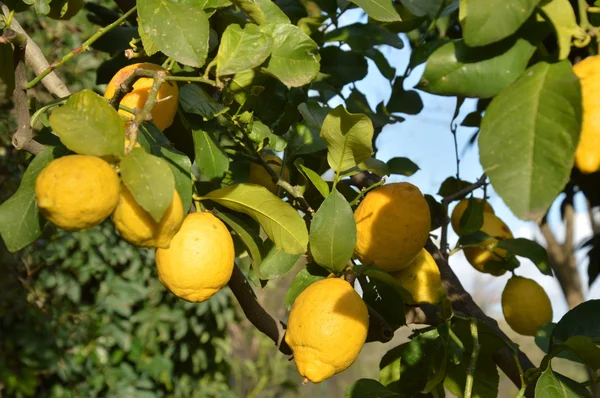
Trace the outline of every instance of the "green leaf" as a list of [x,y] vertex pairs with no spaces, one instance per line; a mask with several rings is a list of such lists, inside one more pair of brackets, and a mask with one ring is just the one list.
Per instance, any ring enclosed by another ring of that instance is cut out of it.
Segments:
[[394,7],[391,0],[352,0],[352,2],[360,7],[372,18],[379,21],[390,22],[401,21],[400,16]]
[[252,127],[248,137],[253,141],[260,144],[266,139],[268,140],[270,146],[274,151],[279,152],[283,151],[287,146],[287,141],[283,138],[277,135],[272,133],[268,126],[260,121],[255,119],[252,123]]
[[347,388],[345,393],[344,398],[402,398],[402,395],[396,393],[388,389],[376,380],[363,378],[356,381]]
[[151,153],[166,160],[171,168],[175,181],[175,186],[182,201],[184,211],[190,208],[192,201],[192,162],[188,156],[174,148],[173,146],[163,133],[152,123],[145,123],[140,126],[138,137],[138,142]]
[[325,81],[335,87],[340,89],[347,84],[361,80],[366,77],[368,70],[368,63],[364,56],[353,51],[345,51],[335,46],[331,46],[320,49],[321,59],[321,73],[318,79]]
[[200,115],[205,122],[212,119],[228,111],[229,108],[216,101],[197,84],[187,84],[180,88],[179,100],[182,108],[185,112]]
[[431,220],[430,231],[433,231],[438,228],[444,225],[448,222],[447,212],[445,207],[440,203],[431,195],[425,194],[424,196],[428,204],[431,216]]
[[303,219],[291,205],[283,201],[263,187],[258,185],[242,183],[222,188],[211,192],[202,198],[212,200],[232,210],[247,214],[260,223],[268,237],[280,248],[289,254],[302,254],[306,252],[308,241],[308,232]]
[[315,214],[312,221],[310,229],[310,247],[313,258],[318,264],[331,271],[337,273],[341,272],[351,258],[353,253],[356,242],[356,224],[354,218],[352,209],[342,194],[334,189],[332,193],[327,196]]
[[280,8],[271,0],[232,0],[234,4],[238,7],[258,24],[261,25],[269,23],[274,23],[289,24],[290,20]]
[[596,373],[599,368],[600,370],[600,348],[591,338],[584,336],[571,336],[568,340],[556,347],[553,353],[562,348],[569,350],[579,358],[578,362],[584,363]]
[[[471,183],[463,180],[459,180],[454,177],[448,177],[441,185],[439,190],[437,194],[443,197],[448,197],[446,196],[452,195],[461,190],[471,185]],[[457,198],[460,199],[462,198]]]
[[53,160],[66,154],[67,150],[63,147],[47,148],[34,158],[26,169],[18,189],[13,195],[0,205],[0,234],[7,248],[11,253],[20,250],[34,241],[41,235],[43,225],[45,221],[39,214],[39,210],[36,203],[35,192],[35,182],[40,172]]
[[555,374],[549,365],[537,381],[535,388],[535,398],[571,398],[592,397],[585,387],[583,387],[576,382],[561,375]]
[[404,78],[396,78],[393,85],[392,94],[386,106],[387,111],[393,113],[403,113],[411,115],[417,115],[422,111],[424,106],[420,94],[415,90],[406,90],[403,88]]
[[578,24],[573,8],[568,0],[545,0],[540,3],[540,9],[545,18],[549,21],[553,28],[557,37],[559,50],[558,59],[561,60],[567,58],[571,50],[571,40],[575,37],[585,36],[585,32]]
[[138,26],[138,33],[142,42],[144,50],[149,57],[155,54],[160,51],[157,45],[153,42],[151,38],[146,32],[143,25],[143,21],[139,18],[137,18]]
[[515,33],[533,12],[540,0],[495,0],[484,2],[476,0],[460,0],[459,17],[460,23],[463,30],[463,36],[466,44],[471,47],[482,46],[499,41]]
[[321,176],[309,168],[300,163],[300,159],[297,159],[294,164],[301,173],[308,179],[309,179],[314,186],[321,194],[323,198],[327,198],[329,194],[329,187],[327,183],[321,178]]
[[123,157],[125,141],[125,125],[118,113],[111,107],[105,99],[92,91],[87,89],[70,96],[65,105],[52,111],[49,120],[53,131],[67,148],[79,154],[97,156],[113,156],[117,158]]
[[246,24],[243,29],[238,25],[232,24],[227,27],[222,36],[218,52],[216,57],[217,65],[216,72],[218,76],[222,76],[236,73],[259,66],[267,59],[271,52],[271,48],[273,44],[273,39],[268,35],[259,31],[258,25],[250,24]]
[[[367,305],[374,309],[380,316],[384,318],[393,331],[406,324],[404,304],[404,300],[395,288],[380,280],[369,275],[368,283],[366,278],[359,278],[360,285],[363,292],[363,299]],[[412,298],[409,302],[413,302]]]
[[548,255],[545,248],[535,241],[523,238],[518,238],[514,239],[503,239],[498,243],[497,247],[506,249],[506,250],[515,255],[530,259],[538,268],[543,274],[551,276],[553,275],[552,269],[549,264]]
[[175,183],[173,173],[167,162],[163,159],[147,153],[143,148],[135,148],[122,159],[120,167],[121,178],[123,182],[131,192],[137,203],[152,216],[155,221],[159,222],[172,201],[175,188]]
[[405,157],[394,157],[387,161],[388,170],[390,174],[394,174],[406,176],[411,176],[419,170],[420,170],[418,166],[413,162],[409,159]]
[[138,16],[142,23],[144,32],[160,51],[182,64],[194,67],[200,67],[204,65],[208,53],[209,41],[209,22],[206,14],[195,1],[149,0],[143,0],[138,3]]
[[329,272],[323,268],[315,264],[309,264],[297,274],[291,283],[286,293],[285,300],[285,304],[288,310],[292,307],[296,297],[310,285],[313,283],[326,278],[329,274]]
[[600,317],[597,316],[600,312],[600,300],[589,300],[579,305],[572,309],[564,315],[554,328],[551,336],[550,351],[552,351],[554,346],[565,342],[570,338],[574,336],[585,336],[591,338],[595,343],[600,344]]
[[462,235],[469,235],[476,232],[480,230],[483,225],[484,221],[484,202],[479,201],[472,197],[468,199],[468,204],[459,221],[459,227]]
[[371,23],[363,24],[359,22],[326,32],[323,39],[326,42],[343,42],[349,45],[352,50],[361,53],[366,53],[374,47],[380,45],[387,45],[399,49],[403,49],[403,42],[399,35],[393,33],[381,27]]
[[326,143],[320,138],[320,130],[323,122],[330,108],[322,107],[315,101],[307,101],[309,102],[299,104],[298,109],[304,120],[296,126],[289,141],[289,149],[292,154],[299,155],[317,152],[326,149]]
[[258,278],[263,280],[267,279],[261,272],[261,264],[263,261],[260,248],[262,242],[259,236],[254,233],[251,228],[238,218],[231,214],[227,214],[223,212],[215,212],[214,215],[227,224],[237,235],[245,245],[252,260],[252,266],[255,273]]
[[197,165],[201,173],[209,180],[222,179],[229,168],[229,159],[227,155],[220,146],[214,134],[216,129],[212,125],[202,124],[203,125],[193,126],[192,133],[194,141],[195,159]]
[[581,127],[581,93],[579,81],[573,73],[569,62],[565,60],[554,64],[540,62],[531,67],[516,81],[494,98],[487,108],[482,124],[478,140],[481,164],[489,177],[493,187],[516,216],[522,219],[536,220],[545,214],[547,209],[564,187],[570,176]]
[[[400,3],[406,7],[410,12],[416,16],[428,16],[432,18],[437,14],[440,8],[443,4],[445,0],[400,0]],[[441,16],[452,8],[456,8],[451,5],[444,10],[440,15]]]
[[371,157],[373,152],[372,147],[372,139],[374,131],[371,120],[365,115],[361,114],[349,114],[341,104],[327,115],[323,123],[321,130],[321,136],[327,144],[328,152],[327,157],[328,163],[332,169],[338,173],[349,169],[356,166]]
[[364,275],[368,277],[372,280],[375,279],[382,282],[386,284],[395,290],[398,296],[402,298],[403,301],[409,304],[413,304],[414,302],[410,292],[407,291],[398,280],[388,273],[374,267],[370,267],[370,268],[364,271]]
[[12,96],[15,86],[15,79],[13,57],[13,52],[12,48],[10,44],[0,44],[0,81],[4,86],[4,99],[7,99]]
[[390,81],[394,80],[396,73],[396,68],[392,67],[386,57],[377,49],[371,48],[364,54],[373,61],[383,76]]
[[313,80],[318,74],[320,66],[320,56],[318,50],[318,45],[298,27],[290,24],[282,24],[268,23],[270,24],[260,26],[260,31],[269,35],[273,38],[273,43],[271,55],[264,70],[278,79],[288,87],[299,87],[307,84]]
[[462,39],[447,43],[434,51],[427,60],[425,71],[417,88],[433,94],[482,98],[488,98],[496,96],[501,90],[517,79],[526,68],[529,60],[537,48],[523,37],[515,40],[509,40],[481,48],[468,48]]
[[262,262],[260,266],[260,271],[265,279],[271,279],[283,276],[291,270],[301,257],[301,254],[288,254],[276,246],[269,240],[265,242],[264,249],[265,247],[265,254]]

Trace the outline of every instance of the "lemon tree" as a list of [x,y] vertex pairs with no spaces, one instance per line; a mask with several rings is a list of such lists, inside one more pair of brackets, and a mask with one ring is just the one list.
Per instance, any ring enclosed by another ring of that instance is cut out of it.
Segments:
[[[590,396],[600,369],[599,301],[584,300],[571,235],[558,244],[546,221],[552,204],[559,204],[567,232],[573,234],[575,194],[585,195],[592,224],[597,227],[594,210],[600,205],[600,114],[594,97],[598,79],[599,8],[579,0],[576,11],[568,0],[513,0],[486,4],[472,0],[309,2],[228,0],[192,1],[139,0],[111,8],[88,3],[89,20],[98,25],[88,39],[49,64],[27,30],[18,23],[26,11],[42,20],[81,18],[80,2],[13,1],[1,4],[0,73],[4,97],[14,108],[13,150],[32,155],[19,183],[0,206],[0,236],[8,252],[41,251],[48,245],[47,234],[87,234],[104,223],[112,237],[149,252],[156,290],[169,297],[164,312],[178,302],[193,310],[231,293],[245,317],[297,366],[297,382],[320,383],[346,371],[373,342],[389,342],[397,330],[420,322],[427,326],[381,357],[379,380],[362,378],[346,382],[345,397],[443,396],[446,390],[459,397],[498,397],[501,372],[515,384],[520,396]],[[422,92],[456,98],[456,109],[447,134],[453,136],[456,170],[438,170],[444,178],[436,195],[427,194],[410,178],[421,169],[413,160],[428,155],[428,150],[382,161],[378,152],[386,137],[382,130],[424,112]],[[485,314],[464,289],[453,268],[460,251],[477,271],[495,276],[510,275],[500,298],[507,327],[503,330]],[[98,68],[95,85],[65,87],[59,73],[92,48],[111,55]],[[522,276],[522,259],[535,263],[541,275],[556,276],[572,309],[555,325],[551,300],[538,282]],[[539,222],[546,244],[515,236],[489,203],[491,187],[517,218]],[[190,348],[166,344],[159,364],[152,363],[152,379],[163,384],[158,394],[180,396],[200,391],[171,384],[173,351],[188,359]],[[477,181],[461,180],[458,125],[476,129],[470,142],[477,144],[484,173]],[[125,310],[119,351],[99,351],[99,365],[140,351],[128,342],[138,317]],[[375,69],[389,82],[390,97],[373,105],[357,84]],[[0,392],[37,396],[46,392],[37,381],[20,388],[19,378],[0,367]],[[555,356],[584,364],[591,376],[588,382],[571,380],[551,368]],[[277,317],[268,312],[254,290],[272,285],[284,286],[286,293]],[[545,357],[534,364],[505,333],[534,336]],[[588,279],[592,284],[600,272],[600,242],[595,235],[582,246],[589,247]],[[402,49],[408,43],[412,48],[404,71],[395,69],[384,48]],[[102,376],[95,379],[92,395],[117,389],[115,380]],[[405,80],[424,63],[417,89],[405,89]],[[142,337],[169,340],[158,319],[155,331]],[[343,22],[342,14],[351,11],[363,16],[352,23]],[[37,369],[20,378],[35,380],[47,371]],[[248,395],[257,396],[267,381],[261,381]],[[87,371],[101,373],[97,363],[87,363]],[[152,383],[136,387],[152,396]],[[459,238],[449,243],[450,225]],[[201,331],[199,338],[204,344],[211,336]],[[129,374],[145,373],[141,364]],[[130,305],[144,299],[145,289]]]

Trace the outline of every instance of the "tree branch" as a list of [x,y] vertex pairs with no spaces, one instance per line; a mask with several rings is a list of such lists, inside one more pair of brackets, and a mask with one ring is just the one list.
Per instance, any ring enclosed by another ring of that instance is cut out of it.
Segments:
[[[27,44],[25,48],[25,59],[27,63],[33,70],[36,75],[40,74],[50,66],[40,49],[27,34],[15,18],[12,19],[10,28],[23,36],[27,39]],[[70,92],[66,86],[53,71],[42,79],[42,83],[47,90],[53,95],[58,98],[69,96]],[[7,6],[0,1],[0,7],[5,17],[8,17],[10,10]]]

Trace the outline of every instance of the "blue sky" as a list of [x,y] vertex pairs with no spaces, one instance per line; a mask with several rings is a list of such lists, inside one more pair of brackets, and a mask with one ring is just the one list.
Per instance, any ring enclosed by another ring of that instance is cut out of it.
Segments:
[[[406,121],[385,127],[377,140],[377,158],[384,161],[397,156],[408,157],[421,168],[412,177],[393,176],[387,181],[408,181],[418,186],[423,193],[435,195],[441,183],[448,177],[456,174],[456,163],[450,124],[456,104],[455,97],[443,97],[420,92],[424,107],[423,111],[416,116],[404,115]],[[509,275],[498,278],[482,274],[472,268],[466,261],[461,252],[450,258],[453,268],[467,289],[477,297],[483,291],[488,290],[499,297]],[[460,158],[460,179],[474,181],[483,173],[476,144],[465,151],[466,144],[476,129],[459,126],[457,133]],[[523,260],[516,274],[534,279],[544,287],[552,300],[555,322],[568,310],[556,279],[542,275],[529,260]],[[518,220],[494,191],[489,189],[490,201],[497,215],[505,221],[515,236],[538,240],[543,244],[535,223]],[[366,78],[356,83],[356,87],[365,94],[372,108],[382,101],[387,101],[391,93],[390,83],[380,74],[373,61],[369,60],[369,72]],[[407,39],[403,37],[405,47],[400,50],[385,46],[379,48],[399,74],[403,73],[408,63],[411,49]],[[583,196],[577,196],[575,205],[577,213],[576,222],[576,243],[590,236],[591,229]],[[340,20],[340,26],[358,22],[367,22],[361,10],[351,10],[346,12]],[[559,241],[564,234],[558,210],[556,205],[549,217]],[[421,65],[415,69],[405,81],[405,89],[415,87],[425,68]],[[581,252],[578,256],[583,283],[587,286],[587,260]],[[475,106],[475,100],[466,100],[457,119],[461,121]],[[587,295],[587,299],[600,298],[600,282],[596,281]],[[455,244],[457,237],[450,229],[449,244]],[[341,99],[337,97],[331,100],[330,105],[335,106],[341,103]],[[347,87],[342,91],[345,96],[349,95],[351,89]],[[477,194],[482,195],[481,189]],[[497,304],[495,310],[499,311]]]

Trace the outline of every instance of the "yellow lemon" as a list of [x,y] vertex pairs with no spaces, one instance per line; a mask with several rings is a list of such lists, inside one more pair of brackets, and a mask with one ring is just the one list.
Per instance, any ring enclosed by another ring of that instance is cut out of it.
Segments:
[[[460,220],[468,206],[468,199],[463,199],[456,205],[452,213],[451,218],[451,224],[454,231],[460,236]],[[485,212],[494,214],[494,210],[489,202],[485,201],[483,207],[483,212]],[[484,200],[476,198],[476,202],[480,203]]]
[[491,238],[482,242],[477,244],[478,247],[464,247],[464,253],[469,263],[475,268],[481,272],[497,276],[503,275],[507,270],[502,267],[500,263],[506,260],[507,256],[506,250],[495,247],[500,239],[507,239],[513,238],[511,231],[503,221],[493,214],[488,212],[484,212],[484,223],[480,230],[490,236]]
[[575,155],[575,164],[581,172],[586,174],[595,172],[600,169],[600,98],[597,94],[600,89],[600,56],[591,56],[578,63],[573,67],[573,71],[580,80],[583,112],[582,124],[579,143]]
[[[277,193],[277,186],[273,181],[270,174],[265,169],[262,165],[252,162],[250,166],[249,182],[263,186],[273,193]],[[263,158],[278,175],[281,175],[282,163],[282,159],[275,155],[268,154],[266,155],[262,155]],[[290,177],[288,168],[286,167],[283,172],[283,178],[285,181],[289,181]]]
[[41,213],[45,218],[64,230],[73,231],[89,228],[99,224],[113,212],[119,200],[120,184],[118,175],[108,163],[98,157],[81,155],[68,155],[54,160],[40,172],[36,180],[35,189],[36,200]]
[[407,268],[391,273],[392,276],[399,281],[402,286],[411,293],[415,303],[427,303],[436,304],[440,302],[444,294],[439,269],[430,253],[426,249],[422,249],[412,261]]
[[315,383],[319,383],[348,368],[357,358],[366,340],[369,323],[369,317],[367,307],[359,295],[347,281],[337,278],[328,278],[316,282],[307,287],[296,299],[290,312],[285,340],[292,350],[294,358],[300,375]]
[[156,261],[159,279],[165,287],[178,297],[193,302],[201,302],[207,300],[228,283],[231,277],[234,265],[234,246],[232,238],[225,225],[211,213],[206,212],[187,214],[179,230],[172,239],[168,248],[157,248],[156,253]]
[[536,281],[526,278],[517,276],[513,276],[508,281],[502,293],[501,301],[504,316],[509,326],[516,332],[523,335],[535,336],[539,328],[543,325],[552,321],[553,313],[551,303],[548,296],[542,287]]
[[122,238],[133,245],[143,247],[156,247],[167,248],[172,238],[179,229],[183,221],[184,212],[181,200],[177,191],[175,190],[171,204],[167,209],[160,222],[156,222],[147,211],[144,210],[137,202],[127,187],[122,183],[120,200],[112,216],[113,221]]
[[[162,131],[172,124],[176,114],[178,105],[179,92],[177,84],[173,82],[164,82],[159,90],[157,97],[157,101],[151,113],[153,122]],[[146,101],[153,82],[153,78],[140,78],[133,84],[133,91],[125,95],[120,104],[132,109],[142,109]],[[164,70],[161,66],[150,63],[137,63],[125,67],[121,69],[116,73],[108,84],[104,97],[108,99],[112,98],[117,88],[130,76],[134,73],[135,69],[140,68],[156,71]],[[123,110],[119,110],[120,114],[130,117],[134,116]]]
[[359,260],[364,264],[374,265],[388,272],[396,271],[406,267],[423,247],[427,240],[430,228],[430,211],[426,200],[418,188],[407,182],[385,184],[369,192],[354,213],[357,229],[357,240],[355,248],[355,252]]

